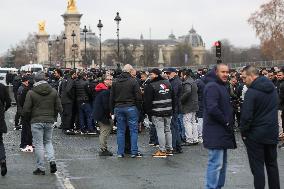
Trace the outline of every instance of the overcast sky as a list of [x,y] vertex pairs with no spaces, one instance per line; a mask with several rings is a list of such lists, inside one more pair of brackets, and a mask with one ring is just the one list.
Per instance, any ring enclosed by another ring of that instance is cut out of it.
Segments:
[[[230,40],[233,45],[243,47],[248,47],[259,43],[251,26],[248,25],[247,20],[252,12],[256,11],[260,5],[267,2],[269,0],[77,0],[77,5],[79,12],[83,14],[81,22],[81,26],[85,25],[90,26],[97,31],[96,25],[101,18],[104,25],[102,39],[116,38],[116,25],[113,19],[117,11],[119,11],[122,19],[121,24],[121,38],[139,38],[142,32],[145,38],[149,38],[149,29],[151,27],[152,39],[166,39],[172,30],[176,36],[186,35],[193,25],[197,32],[202,36],[207,48],[211,47],[214,41],[226,38]],[[58,34],[64,30],[63,19],[60,15],[66,12],[67,0],[0,0],[0,29],[0,53],[4,52],[13,45],[27,37],[28,33],[38,31],[37,23],[41,20],[46,20],[46,29],[49,34]]]

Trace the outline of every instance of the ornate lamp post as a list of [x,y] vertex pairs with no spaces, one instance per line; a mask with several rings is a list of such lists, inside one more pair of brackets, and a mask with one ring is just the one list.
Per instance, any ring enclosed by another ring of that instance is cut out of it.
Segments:
[[51,49],[52,45],[51,41],[48,42],[49,52],[49,63],[50,65],[49,66],[51,67],[51,63],[52,65],[51,60]]
[[85,48],[84,51],[85,51],[84,58],[84,62],[86,66],[87,64],[87,59],[86,46],[86,38],[88,30],[85,24],[83,31],[84,35]]
[[73,66],[74,70],[76,68],[75,65],[76,60],[75,57],[76,59],[75,55],[76,51],[75,53],[76,47],[77,45],[75,43],[75,39],[76,35],[74,31],[74,29],[71,35],[73,39],[72,49],[73,53],[74,67]]
[[100,70],[102,67],[102,55],[101,40],[101,31],[103,27],[103,25],[100,19],[99,22],[97,26],[99,30],[99,34],[100,44]]
[[60,41],[58,36],[55,41],[56,43],[56,48],[57,54],[56,52],[57,58],[57,62],[59,62],[59,45]]
[[120,48],[119,41],[119,24],[121,20],[121,18],[119,14],[119,12],[117,12],[117,14],[114,20],[116,21],[117,25],[117,41],[118,39],[117,44],[117,51],[118,55],[117,53],[118,58],[118,62],[120,62],[120,55],[118,54],[120,54],[119,50],[120,50],[119,46]]
[[65,55],[66,57],[65,53],[65,49],[66,45],[65,42],[67,38],[65,34],[64,32],[63,36],[62,40],[63,38],[63,47],[64,45],[63,54],[63,59],[65,67],[66,69],[66,64]]

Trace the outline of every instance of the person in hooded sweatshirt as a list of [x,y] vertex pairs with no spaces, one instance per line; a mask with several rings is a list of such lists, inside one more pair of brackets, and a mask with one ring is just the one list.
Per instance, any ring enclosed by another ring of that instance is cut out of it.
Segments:
[[223,188],[225,184],[227,161],[227,149],[236,149],[236,143],[233,128],[232,126],[233,122],[233,112],[232,107],[230,101],[230,96],[226,86],[228,79],[229,71],[229,67],[225,64],[218,64],[215,68],[210,71],[205,77],[205,85],[203,99],[203,134],[204,146],[208,151],[208,163],[206,176],[206,180],[205,189],[218,189]]
[[23,113],[25,117],[30,119],[33,138],[33,144],[35,147],[35,151],[36,165],[37,169],[32,173],[35,175],[45,175],[45,171],[44,158],[46,153],[47,159],[50,163],[50,172],[54,174],[57,170],[55,161],[54,152],[52,141],[53,125],[57,118],[58,113],[62,113],[62,107],[61,102],[56,90],[51,87],[45,80],[45,76],[44,72],[38,72],[35,76],[35,82],[33,86],[33,89],[28,92],[26,98],[23,109]]
[[109,108],[110,90],[112,84],[112,80],[113,78],[110,74],[103,79],[103,83],[99,83],[95,88],[96,92],[96,96],[94,104],[94,117],[95,121],[97,121],[100,128],[100,136],[99,134],[100,148],[101,150],[99,154],[101,156],[112,156],[113,154],[112,152],[108,151],[107,143],[107,139],[110,134],[112,130],[112,126],[111,113]]
[[277,91],[272,83],[268,78],[261,76],[256,68],[252,66],[248,66],[244,68],[242,77],[245,83],[248,87],[242,107],[240,126],[242,137],[246,147],[251,171],[254,177],[254,187],[257,189],[265,189],[265,178],[264,165],[265,165],[268,178],[268,184],[270,189],[280,189],[279,173],[277,159],[277,153],[278,135],[279,131],[278,126],[278,98]]

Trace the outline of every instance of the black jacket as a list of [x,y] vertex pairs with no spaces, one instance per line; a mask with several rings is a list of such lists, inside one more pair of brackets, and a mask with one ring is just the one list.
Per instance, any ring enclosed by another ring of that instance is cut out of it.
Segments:
[[136,79],[131,77],[130,73],[124,72],[120,74],[114,82],[111,89],[110,96],[110,107],[112,114],[113,112],[115,107],[128,107],[135,106],[140,110],[141,110],[142,98],[141,91],[138,83]]
[[150,84],[145,87],[144,100],[144,110],[149,117],[153,116],[162,117],[172,116],[173,114],[174,109],[175,105],[174,98],[174,93],[171,85],[168,80],[163,79],[160,75],[159,77],[154,80],[151,81]]
[[197,79],[196,82],[198,89],[198,103],[199,109],[197,113],[197,117],[199,118],[203,118],[203,93],[205,86],[205,84],[203,80],[205,78],[199,78],[201,79]]
[[0,133],[7,133],[7,127],[5,121],[5,111],[7,111],[11,106],[11,100],[9,96],[8,90],[7,89],[4,85],[0,83]]
[[279,130],[278,123],[278,99],[277,92],[273,84],[270,80],[265,77],[258,77],[249,87],[246,93],[243,105],[242,106],[242,111],[241,115],[240,128],[242,135],[246,137],[259,143],[270,144],[278,144],[278,134]]
[[172,87],[174,93],[174,97],[173,102],[174,100],[174,107],[175,105],[174,110],[175,112],[173,113],[180,114],[182,111],[181,99],[182,93],[182,83],[181,79],[177,76],[175,76],[175,77],[169,80]]
[[110,90],[102,83],[101,83],[97,85],[95,91],[96,89],[96,96],[94,104],[94,117],[95,121],[101,122],[107,125],[111,124],[110,123],[110,118],[111,120],[110,113],[111,113],[109,108]]
[[61,99],[61,103],[64,104],[73,104],[73,103],[75,99],[75,94],[73,86],[74,84],[74,80],[70,77],[66,77],[68,78],[63,79],[59,88],[59,95]]
[[75,92],[76,100],[79,102],[88,102],[92,101],[92,96],[89,86],[89,82],[83,79],[77,79],[74,83],[75,88]]

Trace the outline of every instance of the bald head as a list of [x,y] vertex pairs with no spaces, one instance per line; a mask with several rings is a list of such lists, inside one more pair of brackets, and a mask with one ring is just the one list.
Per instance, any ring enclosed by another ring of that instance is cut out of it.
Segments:
[[130,64],[126,64],[123,68],[123,72],[126,72],[131,73],[132,70],[134,70],[132,66]]

